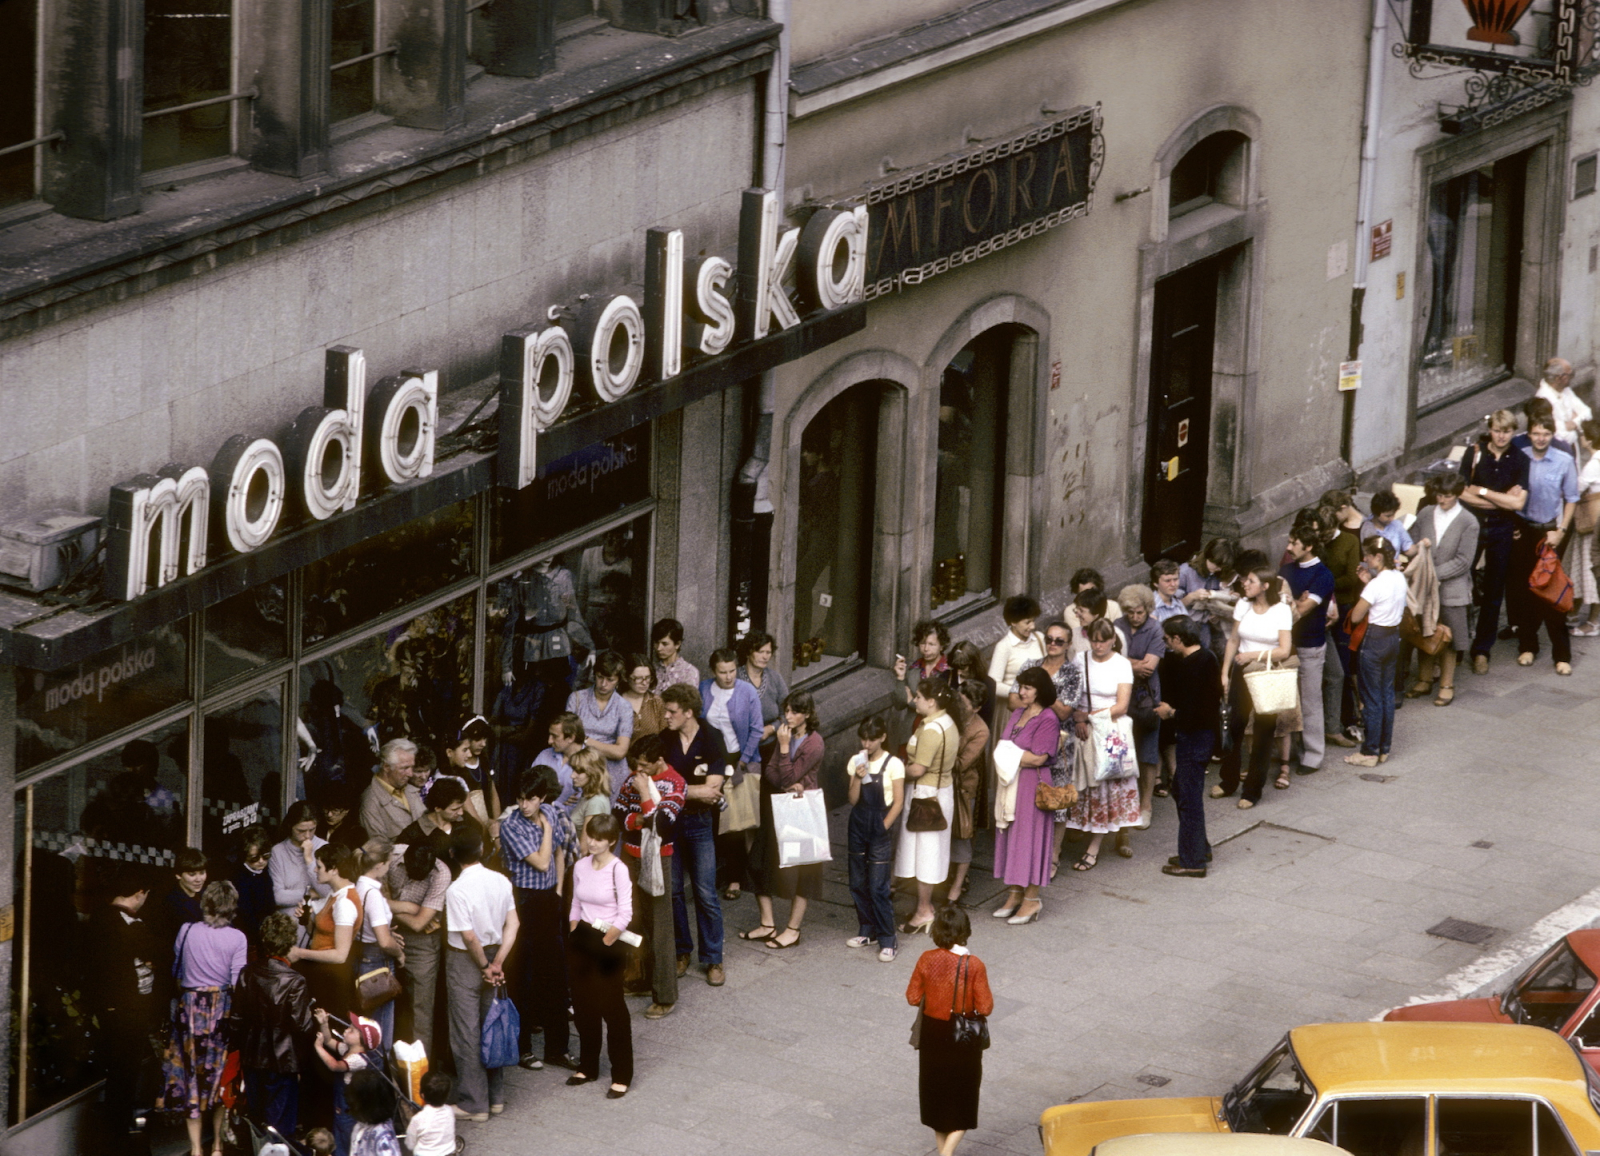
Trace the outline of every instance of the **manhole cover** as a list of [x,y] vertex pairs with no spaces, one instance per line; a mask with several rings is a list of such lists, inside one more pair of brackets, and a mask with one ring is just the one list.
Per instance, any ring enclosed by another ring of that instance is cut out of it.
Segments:
[[1155,1088],[1163,1087],[1170,1083],[1170,1078],[1152,1073],[1146,1073],[1136,1077],[1137,1081],[1148,1086]]
[[1475,945],[1485,945],[1498,933],[1498,929],[1458,919],[1449,918],[1428,929],[1427,934],[1438,937]]
[[1470,844],[1471,847],[1481,849],[1489,849],[1495,846],[1493,842],[1485,840],[1479,840]]
[[1381,783],[1388,783],[1396,780],[1397,776],[1374,773],[1364,773],[1359,776],[1361,780],[1370,782]]

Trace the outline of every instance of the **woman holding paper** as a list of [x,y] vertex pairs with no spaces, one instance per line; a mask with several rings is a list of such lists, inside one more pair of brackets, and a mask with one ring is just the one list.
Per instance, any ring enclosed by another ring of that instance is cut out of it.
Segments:
[[1039,783],[1052,783],[1052,772],[1060,741],[1060,722],[1052,708],[1056,698],[1054,682],[1044,668],[1036,666],[1019,672],[1012,695],[1022,704],[1012,711],[994,755],[998,770],[1006,761],[1015,764],[1015,792],[1000,791],[996,798],[1002,802],[1009,798],[1014,805],[1008,815],[997,806],[994,875],[1008,885],[1007,895],[992,915],[1018,925],[1035,922],[1042,908],[1039,888],[1048,881],[1054,844],[1054,812],[1041,811],[1033,802]]
[[574,1015],[580,1041],[578,1071],[566,1081],[570,1087],[598,1080],[602,1022],[604,1026],[612,1079],[606,1098],[617,1099],[626,1094],[633,1077],[633,1055],[630,1014],[624,998],[623,983],[626,955],[617,942],[632,920],[632,885],[627,870],[611,851],[621,829],[614,816],[607,814],[588,817],[580,837],[585,856],[574,864],[572,879],[573,893],[569,918],[568,965]]
[[[809,901],[820,895],[823,872],[822,863],[782,868],[778,866],[780,841],[773,815],[772,796],[789,792],[797,798],[818,787],[824,747],[814,701],[809,692],[795,691],[783,702],[782,722],[776,730],[776,744],[766,758],[762,771],[762,824],[752,855],[752,869],[761,919],[760,926],[740,934],[741,939],[765,941],[767,948],[779,950],[795,947],[800,941],[802,921]],[[780,932],[774,920],[773,894],[792,900],[787,925]]]

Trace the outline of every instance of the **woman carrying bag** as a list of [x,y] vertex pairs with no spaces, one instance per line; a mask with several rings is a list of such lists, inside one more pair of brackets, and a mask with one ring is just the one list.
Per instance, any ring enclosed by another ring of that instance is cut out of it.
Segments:
[[[778,868],[779,845],[771,798],[789,791],[797,797],[818,788],[824,746],[813,698],[808,692],[792,692],[783,705],[783,723],[777,728],[775,745],[761,773],[762,800],[761,827],[752,855],[752,868],[761,921],[757,928],[740,934],[741,939],[764,942],[768,948],[779,950],[795,947],[801,940],[801,925],[809,902],[820,896],[823,873],[823,864]],[[780,932],[776,926],[773,905],[774,894],[792,901],[788,922]]]
[[728,647],[713,652],[708,663],[712,675],[698,684],[707,723],[722,739],[729,772],[721,787],[726,804],[716,817],[715,847],[718,875],[724,900],[737,900],[742,887],[749,881],[749,832],[759,825],[761,746],[764,729],[761,696],[752,683],[738,679],[738,654]]
[[[1297,700],[1298,661],[1294,659],[1292,641],[1293,609],[1281,599],[1282,579],[1267,565],[1246,572],[1241,578],[1242,595],[1234,613],[1234,624],[1225,652],[1221,675],[1223,692],[1239,725],[1248,719],[1252,738],[1250,762],[1238,808],[1251,809],[1260,801],[1281,717],[1288,714],[1287,731],[1299,730],[1302,724]],[[1251,685],[1248,676],[1269,671],[1291,671],[1295,698],[1286,710],[1277,702],[1268,702],[1261,688]],[[1231,796],[1240,786],[1241,745],[1236,741],[1231,750],[1224,753],[1219,784],[1210,791],[1213,798]],[[1286,764],[1273,785],[1278,789],[1288,789],[1290,781]]]
[[997,805],[993,875],[1009,887],[1001,906],[992,912],[993,917],[1018,926],[1036,921],[1043,907],[1039,889],[1048,881],[1054,842],[1054,812],[1037,807],[1038,788],[1051,786],[1060,743],[1061,724],[1053,709],[1056,689],[1049,674],[1038,665],[1019,672],[1012,695],[1020,702],[1001,731],[1001,738],[1021,750],[1016,790],[1008,796],[1013,800],[1014,813],[1006,817]]
[[971,932],[969,917],[959,906],[942,908],[930,925],[935,947],[921,955],[911,975],[906,994],[907,1003],[920,1009],[914,1034],[919,1053],[919,1094],[921,1122],[934,1131],[939,1156],[952,1156],[965,1132],[977,1126],[984,1049],[987,1045],[987,1026],[982,1024],[982,1041],[959,1039],[957,1031],[992,1013],[994,1002],[983,963],[965,947]]
[[909,798],[896,857],[895,877],[916,879],[918,899],[915,912],[899,930],[908,934],[928,931],[934,921],[933,889],[948,877],[950,858],[950,826],[954,813],[954,768],[959,751],[959,731],[949,712],[954,704],[954,693],[945,681],[925,680],[918,686],[912,704],[921,721],[909,745],[905,759]]

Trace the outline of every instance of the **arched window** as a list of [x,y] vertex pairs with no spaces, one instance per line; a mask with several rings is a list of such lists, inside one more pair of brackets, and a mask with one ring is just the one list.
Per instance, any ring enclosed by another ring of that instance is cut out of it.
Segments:
[[1203,138],[1183,156],[1172,170],[1170,181],[1169,216],[1175,218],[1215,203],[1238,207],[1244,204],[1246,192],[1246,169],[1248,138],[1235,131],[1221,131]]
[[987,331],[962,348],[943,370],[938,415],[938,458],[930,603],[935,611],[946,610],[969,595],[990,595],[1000,584],[1001,534],[1004,524],[1006,400],[1010,385],[1010,364],[1015,331],[1003,325]]

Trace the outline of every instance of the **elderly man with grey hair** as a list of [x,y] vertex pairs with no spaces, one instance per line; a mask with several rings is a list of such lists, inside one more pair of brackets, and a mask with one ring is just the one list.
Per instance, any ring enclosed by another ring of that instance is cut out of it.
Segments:
[[360,821],[370,838],[382,838],[394,841],[402,830],[422,817],[425,809],[421,798],[411,781],[416,761],[417,745],[408,739],[398,738],[385,743],[380,751],[381,764],[364,793],[360,810]]
[[1569,362],[1561,358],[1551,358],[1545,363],[1542,379],[1535,396],[1550,401],[1556,422],[1555,437],[1577,447],[1580,428],[1583,422],[1592,419],[1592,410],[1576,394],[1572,387],[1573,369]]

